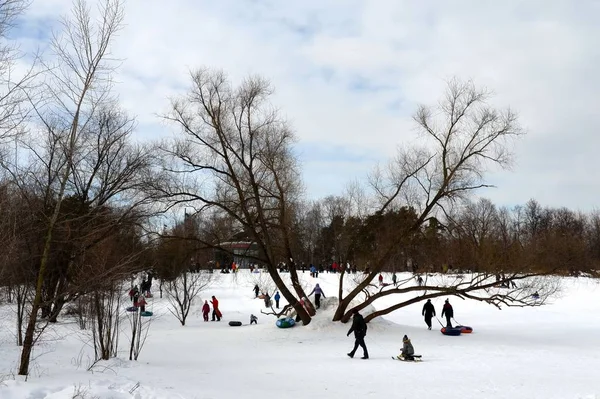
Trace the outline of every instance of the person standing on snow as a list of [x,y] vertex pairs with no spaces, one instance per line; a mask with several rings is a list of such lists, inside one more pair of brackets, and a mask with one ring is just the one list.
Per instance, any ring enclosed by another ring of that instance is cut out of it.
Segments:
[[254,287],[253,290],[255,293],[255,298],[258,298],[259,293],[260,289],[257,283]]
[[213,305],[212,320],[213,321],[220,321],[222,315],[218,307],[219,305],[219,303],[215,296],[212,296],[211,304]]
[[447,323],[446,327],[448,328],[452,328],[451,320],[453,317],[453,309],[447,298],[443,307],[443,309],[441,315],[442,317],[446,316]]
[[205,300],[205,302],[202,308],[203,318],[205,322],[209,321],[210,305],[209,307],[208,300]]
[[358,312],[355,308],[353,311],[353,322],[351,327],[347,334],[348,337],[354,331],[355,339],[355,344],[353,350],[347,354],[352,359],[359,346],[363,349],[363,355],[362,359],[368,359],[369,357],[367,348],[364,339],[366,335],[367,329],[367,325],[362,315]]
[[382,286],[383,284],[383,278],[382,274],[379,274],[378,281],[379,281],[379,285]]
[[325,299],[325,295],[318,283],[317,283],[314,288],[308,296],[312,295],[314,292],[315,296],[315,303],[316,309],[319,309],[320,307],[320,302],[321,294]]
[[279,307],[280,295],[278,291],[277,291],[274,296],[275,304],[276,304],[276,308],[279,309]]
[[422,310],[422,314],[424,318],[429,330],[433,329],[432,328],[432,324],[431,322],[433,317],[436,315],[434,307],[429,298],[426,303],[424,305]]

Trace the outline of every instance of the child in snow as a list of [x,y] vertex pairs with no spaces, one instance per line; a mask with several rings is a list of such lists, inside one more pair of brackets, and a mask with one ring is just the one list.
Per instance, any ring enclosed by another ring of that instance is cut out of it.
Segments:
[[251,314],[250,319],[250,324],[257,324],[257,322],[258,318],[255,315]]
[[133,286],[129,292],[129,295],[131,302],[134,302],[134,297],[137,292],[138,292],[138,288],[139,287],[135,286],[134,287]]
[[255,298],[258,298],[259,294],[259,289],[260,291],[258,284],[255,284],[254,288],[253,289],[255,293]]
[[280,295],[278,291],[277,291],[275,295],[274,294],[275,305],[276,303],[276,308],[279,309],[279,307]]
[[317,283],[314,288],[309,295],[315,294],[315,305],[316,309],[319,309],[320,307],[320,299],[322,295],[324,299],[325,297],[325,295],[318,283]]
[[408,335],[404,335],[403,340],[403,346],[401,350],[401,353],[399,357],[403,358],[405,360],[414,360],[414,348],[410,340],[407,336]]
[[205,302],[202,308],[203,318],[205,322],[208,322],[209,320],[210,307],[208,303],[208,300],[205,300]]
[[145,305],[148,303],[145,301],[145,297],[143,295],[139,297],[139,299],[134,304],[134,306],[140,308],[141,312],[145,312]]

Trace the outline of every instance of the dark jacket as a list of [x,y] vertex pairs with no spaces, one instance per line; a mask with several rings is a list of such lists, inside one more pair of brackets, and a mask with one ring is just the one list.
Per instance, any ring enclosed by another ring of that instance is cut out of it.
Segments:
[[452,318],[453,316],[453,309],[450,303],[445,303],[443,307],[442,313],[441,315],[443,318],[445,314],[446,317]]
[[361,315],[357,313],[353,317],[353,322],[351,327],[347,335],[348,335],[353,332],[354,332],[355,337],[358,337],[357,338],[366,336],[367,329],[367,325],[362,315]]
[[436,313],[433,304],[429,301],[428,301],[424,304],[422,312],[423,317],[424,316],[430,318],[436,315]]

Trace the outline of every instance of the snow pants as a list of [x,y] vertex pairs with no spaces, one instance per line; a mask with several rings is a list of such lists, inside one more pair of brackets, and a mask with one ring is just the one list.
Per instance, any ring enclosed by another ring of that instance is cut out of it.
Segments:
[[425,321],[429,329],[433,328],[432,327],[432,316],[425,316]]
[[316,309],[319,309],[320,307],[320,302],[321,294],[319,294],[315,293],[315,303]]
[[446,316],[447,323],[446,327],[451,328],[452,328],[452,326],[451,322],[452,316],[450,316],[446,315],[445,318]]
[[363,349],[363,356],[367,358],[369,357],[368,352],[366,345],[364,341],[364,336],[355,336],[355,344],[353,350],[349,354],[353,357],[359,346]]

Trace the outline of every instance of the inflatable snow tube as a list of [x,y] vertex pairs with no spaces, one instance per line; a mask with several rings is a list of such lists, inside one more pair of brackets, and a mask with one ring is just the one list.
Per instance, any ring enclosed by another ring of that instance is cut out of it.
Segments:
[[276,326],[280,328],[289,328],[294,326],[295,324],[295,320],[292,318],[283,318],[285,319],[280,319],[276,321]]
[[242,326],[242,322],[238,321],[231,321],[227,324],[229,324],[229,326]]
[[144,312],[140,312],[140,315],[144,317],[148,317],[153,315],[153,312],[149,311],[142,311]]
[[442,333],[442,334],[450,336],[457,336],[461,335],[461,329],[459,328],[450,328],[444,327],[440,330]]
[[455,326],[455,328],[460,329],[462,334],[468,333],[472,333],[473,331],[472,327],[466,326]]
[[135,312],[137,311],[137,307],[133,306],[129,306],[131,307],[127,307],[126,310],[126,311],[131,312]]

